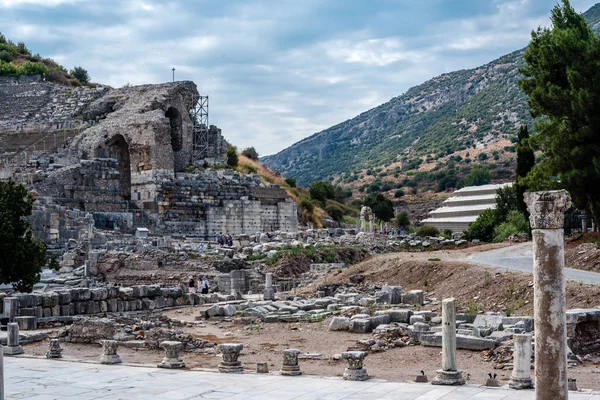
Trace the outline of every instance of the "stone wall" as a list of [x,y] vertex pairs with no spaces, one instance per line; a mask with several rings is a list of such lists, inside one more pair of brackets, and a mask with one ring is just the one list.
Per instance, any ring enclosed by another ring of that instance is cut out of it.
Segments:
[[84,211],[68,209],[53,202],[51,198],[41,197],[34,203],[34,209],[31,216],[28,219],[32,225],[34,236],[40,239],[47,243],[64,243],[71,239],[77,240],[90,239],[92,235],[91,227],[94,222],[92,215]]
[[109,89],[101,86],[96,88],[82,87],[72,88],[41,81],[40,76],[22,76],[17,78],[11,77],[0,77],[0,133],[9,132],[16,132],[34,130],[47,130],[73,128],[80,125],[82,121],[82,114],[89,104],[106,93]]
[[[198,305],[222,301],[235,300],[235,296],[224,296],[216,293],[205,295],[183,293],[182,287],[174,287],[164,288],[157,285],[139,285],[141,286],[125,287],[111,286],[99,288],[61,288],[54,291],[41,293],[16,293],[10,296],[17,298],[19,304],[17,316],[21,316],[41,318],[64,317],[79,315],[91,315],[109,313],[152,310],[185,305]],[[4,297],[3,302],[8,301],[9,297]]]

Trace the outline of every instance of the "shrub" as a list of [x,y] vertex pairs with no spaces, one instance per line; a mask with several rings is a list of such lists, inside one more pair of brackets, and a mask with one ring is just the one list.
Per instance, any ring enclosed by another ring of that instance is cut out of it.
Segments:
[[428,225],[424,225],[420,227],[416,230],[417,237],[418,236],[422,237],[429,236],[436,237],[440,235],[440,233],[439,229],[433,226]]
[[467,176],[466,176],[459,182],[458,187],[460,188],[468,186],[478,186],[488,184],[490,180],[490,173],[488,169],[480,166],[477,166],[472,168]]
[[483,161],[487,159],[488,157],[489,156],[485,153],[479,153],[478,155],[478,159],[481,161]]
[[28,50],[26,46],[23,42],[19,42],[16,48],[18,53],[25,55],[31,55],[30,51]]
[[500,217],[496,209],[488,209],[479,215],[479,217],[470,226],[468,230],[464,232],[464,238],[468,240],[478,239],[482,241],[489,242],[493,241],[495,227],[500,223]]
[[394,194],[394,198],[399,198],[404,196],[405,194],[403,190],[401,189],[397,189],[399,190],[396,190]]
[[14,57],[17,53],[15,47],[7,43],[0,43],[0,51],[6,51],[12,57]]
[[48,69],[43,63],[39,62],[35,62],[27,61],[17,70],[20,75],[44,75],[48,74]]
[[18,74],[18,70],[16,66],[14,64],[10,63],[0,60],[0,75],[16,75]]
[[402,227],[402,226],[406,227],[410,226],[410,222],[408,212],[404,211],[400,212],[396,215],[396,224],[398,227]]
[[79,66],[76,66],[68,73],[77,79],[82,83],[87,83],[90,81],[90,77],[87,70]]
[[0,50],[0,61],[8,62],[12,61],[12,56],[8,51],[4,50]]
[[507,216],[506,221],[495,227],[494,231],[494,235],[493,242],[502,242],[506,240],[510,236],[521,233],[527,233],[529,229],[529,226],[525,215],[518,211],[510,211]]
[[293,188],[296,187],[296,180],[293,178],[286,178],[285,181],[285,183],[289,185],[289,186]]
[[230,144],[227,147],[226,153],[227,159],[227,165],[234,168],[237,167],[239,160],[237,153],[237,148]]
[[344,214],[342,209],[337,206],[333,205],[328,205],[325,210],[332,218],[332,219],[336,221],[340,221],[342,219],[343,215]]
[[312,199],[317,200],[324,202],[327,199],[331,199],[335,198],[335,190],[333,186],[329,183],[321,181],[316,181],[311,185],[309,189],[309,193]]
[[314,204],[309,199],[303,198],[301,201],[301,208],[309,212],[312,212],[314,209]]

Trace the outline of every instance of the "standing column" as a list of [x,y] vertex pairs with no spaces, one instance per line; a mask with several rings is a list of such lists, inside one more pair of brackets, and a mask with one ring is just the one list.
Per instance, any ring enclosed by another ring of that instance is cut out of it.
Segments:
[[4,348],[1,344],[0,347],[0,400],[4,400],[4,364],[3,366],[4,361],[3,358]]
[[8,322],[13,322],[15,317],[19,315],[19,299],[16,297],[7,297],[3,299],[3,309],[4,317],[10,318]]
[[533,383],[531,379],[531,335],[527,334],[514,334],[513,370],[509,384],[508,382],[510,388],[515,389],[529,389],[533,387]]
[[19,339],[19,327],[17,323],[8,323],[7,328],[7,345],[4,349],[4,354],[9,355],[14,355],[23,354],[24,352],[20,344]]
[[456,370],[456,319],[455,298],[442,299],[442,369],[437,371],[436,377],[432,380],[432,384],[437,385],[464,385],[465,381],[462,375],[462,371]]
[[265,278],[265,288],[263,291],[263,299],[266,300],[274,300],[274,289],[272,286],[272,274],[270,273],[266,273]]
[[565,190],[526,193],[524,197],[530,216],[530,223],[532,228],[534,272],[534,297],[535,351],[536,400],[552,399],[559,400],[568,399],[566,320],[564,262],[564,211],[571,206],[570,196]]

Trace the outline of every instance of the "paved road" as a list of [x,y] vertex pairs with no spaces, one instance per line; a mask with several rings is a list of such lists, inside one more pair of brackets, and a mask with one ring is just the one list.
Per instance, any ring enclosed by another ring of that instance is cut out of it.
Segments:
[[[472,254],[467,257],[465,261],[477,264],[529,273],[533,273],[533,266],[532,243],[527,241],[526,243],[516,244],[512,246]],[[600,273],[593,272],[575,269],[565,268],[566,278],[569,280],[581,281],[585,283],[600,284]]]
[[[361,382],[347,382],[338,377],[327,378],[310,376],[284,377],[275,374],[259,375],[251,373],[237,374],[224,374],[216,372],[181,371],[119,365],[109,366],[104,365],[53,360],[5,357],[5,367],[6,399],[48,400],[63,399],[71,400],[118,399],[130,400],[139,399],[150,400],[169,399],[288,400],[339,400],[343,399],[374,400],[477,400],[534,400],[535,394],[533,390],[516,391],[505,388],[488,388],[472,385],[457,387],[372,380]],[[600,391],[584,393],[569,393],[570,400],[600,400]]]

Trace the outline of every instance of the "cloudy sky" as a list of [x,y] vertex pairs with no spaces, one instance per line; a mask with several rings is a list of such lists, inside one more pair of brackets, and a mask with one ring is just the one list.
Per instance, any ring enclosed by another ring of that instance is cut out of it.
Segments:
[[[527,45],[531,29],[548,24],[551,7],[559,0],[204,0],[173,1],[101,0],[0,0],[0,32],[15,42],[24,41],[32,52],[54,59],[69,68],[79,64],[88,70],[93,81],[119,87],[125,84],[159,83],[171,80],[171,68],[176,67],[175,79],[195,81],[201,94],[208,94],[210,99],[210,123],[221,127],[226,138],[239,147],[255,146],[262,156],[278,152],[301,139],[372,108],[441,73],[478,66]],[[573,6],[582,13],[599,0],[571,0]]]

